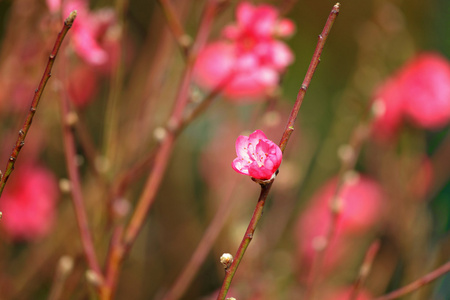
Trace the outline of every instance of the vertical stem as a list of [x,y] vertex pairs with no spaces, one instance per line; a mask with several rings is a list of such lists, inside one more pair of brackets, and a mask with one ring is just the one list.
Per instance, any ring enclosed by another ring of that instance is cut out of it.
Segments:
[[183,54],[187,54],[192,41],[190,37],[186,33],[177,15],[174,7],[170,0],[158,0],[158,1],[162,8],[164,12],[169,28],[173,35]]
[[379,250],[380,246],[380,240],[375,240],[370,246],[368,250],[367,251],[362,264],[360,268],[358,277],[355,282],[351,291],[349,298],[349,300],[354,300],[358,299],[358,295],[362,285],[363,285],[365,280],[370,272],[374,260]]
[[7,181],[14,168],[14,165],[21,150],[25,143],[26,136],[31,126],[32,121],[36,111],[43,92],[48,81],[51,76],[51,71],[55,60],[62,43],[67,33],[71,27],[78,13],[74,10],[66,19],[62,28],[57,37],[52,51],[50,55],[43,75],[32,100],[29,112],[22,127],[19,131],[18,137],[15,144],[6,166],[5,171],[0,180],[0,196],[1,196]]
[[217,299],[224,300],[231,284],[231,282],[244,255],[247,248],[253,238],[253,235],[257,225],[263,213],[263,209],[269,192],[271,188],[273,181],[269,183],[261,185],[261,190],[257,205],[256,206],[249,224],[244,236],[234,257],[233,262],[230,267],[225,270],[225,276],[222,287],[220,291]]
[[137,203],[137,207],[134,211],[128,224],[124,230],[122,241],[112,246],[112,251],[106,266],[108,271],[106,275],[106,282],[102,287],[102,299],[111,299],[116,285],[121,265],[126,254],[128,253],[141,230],[149,210],[154,201],[163,178],[170,157],[172,152],[176,136],[176,129],[179,128],[183,121],[183,114],[189,99],[189,90],[193,74],[193,70],[198,53],[203,47],[206,42],[213,21],[218,9],[219,1],[215,0],[210,0],[206,5],[197,36],[187,59],[187,64],[184,71],[178,91],[173,110],[168,122],[168,129],[165,137],[157,150],[152,170]]
[[[300,89],[297,96],[296,101],[289,117],[286,127],[279,144],[280,148],[283,154],[294,128],[295,121],[302,103],[307,89],[318,65],[320,61],[320,57],[327,38],[336,18],[339,13],[340,4],[336,3],[333,7],[322,32],[319,36],[319,39],[310,64]],[[256,207],[253,214],[246,232],[235,256],[232,265],[226,270],[226,274],[217,300],[224,300],[226,296],[232,280],[239,264],[253,236],[254,231],[258,222],[262,215],[264,204],[273,182],[273,179],[271,182],[261,185],[261,193]]]
[[81,240],[85,256],[89,266],[101,279],[102,277],[101,269],[94,249],[94,244],[89,225],[83,198],[79,172],[76,163],[76,147],[73,132],[71,125],[68,121],[70,117],[70,105],[68,97],[64,97],[62,100],[61,106],[63,129],[64,152],[68,174],[71,184],[71,193],[77,221],[78,228],[81,236]]
[[333,7],[327,20],[322,32],[319,36],[317,45],[303,82],[299,91],[297,95],[296,101],[289,117],[287,125],[280,142],[280,147],[283,153],[291,134],[294,130],[294,124],[303,101],[305,95],[310,83],[314,73],[320,61],[320,57],[330,31],[339,13],[340,3],[336,3]]

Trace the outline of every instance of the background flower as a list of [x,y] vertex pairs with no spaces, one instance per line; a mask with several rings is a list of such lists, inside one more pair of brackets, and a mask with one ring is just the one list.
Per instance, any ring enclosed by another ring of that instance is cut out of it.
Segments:
[[275,7],[265,4],[254,6],[247,2],[242,2],[237,5],[236,15],[237,23],[226,26],[222,33],[222,39],[208,45],[199,53],[195,71],[196,80],[199,85],[207,89],[212,89],[226,83],[222,93],[230,99],[242,101],[243,99],[254,100],[262,99],[273,92],[277,87],[280,81],[280,76],[293,61],[294,57],[292,52],[286,44],[276,38],[290,36],[294,30],[294,24],[289,20],[279,18],[279,13]]

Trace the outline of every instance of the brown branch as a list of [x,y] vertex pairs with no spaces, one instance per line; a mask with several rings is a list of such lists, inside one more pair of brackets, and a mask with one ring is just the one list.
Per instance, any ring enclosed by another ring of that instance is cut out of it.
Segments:
[[379,250],[380,246],[380,240],[375,240],[370,246],[368,250],[367,251],[362,264],[359,271],[358,277],[355,282],[352,288],[350,295],[349,300],[354,300],[358,299],[358,295],[361,287],[364,283],[372,267],[373,262]]
[[51,71],[55,60],[62,43],[67,33],[71,27],[78,13],[74,10],[66,19],[62,28],[57,37],[52,51],[50,55],[44,72],[38,87],[35,91],[28,114],[22,127],[19,132],[15,145],[9,158],[4,173],[1,177],[0,182],[0,196],[1,196],[7,181],[14,168],[15,163],[21,150],[25,143],[26,136],[29,130],[43,92],[48,81],[51,76]]
[[450,271],[450,261],[440,267],[422,277],[411,283],[399,289],[380,297],[373,299],[376,300],[390,300],[395,299],[415,291],[437,279]]
[[188,50],[192,43],[191,37],[186,33],[180,20],[177,15],[174,7],[170,0],[158,0],[158,1],[162,8],[166,18],[168,26],[181,50],[184,55],[188,55]]
[[320,57],[322,52],[329,33],[333,25],[335,20],[339,13],[340,3],[336,3],[333,8],[327,20],[322,32],[319,36],[317,45],[303,82],[299,91],[297,95],[296,101],[289,117],[287,125],[280,142],[280,147],[283,152],[289,139],[291,135],[294,130],[294,124],[303,101],[306,92],[308,88],[314,73],[320,61]]
[[90,229],[89,228],[87,216],[83,198],[79,171],[76,162],[76,150],[75,139],[73,134],[71,118],[70,103],[69,99],[67,97],[63,97],[61,107],[63,133],[64,151],[69,180],[70,180],[71,186],[70,190],[75,211],[78,227],[80,234],[84,252],[87,261],[90,269],[95,272],[99,279],[103,277],[99,263],[95,252],[93,240]]
[[[336,18],[339,13],[340,4],[336,3],[333,7],[322,32],[319,36],[319,39],[310,64],[300,89],[297,96],[296,101],[290,115],[279,145],[283,154],[294,128],[295,121],[302,103],[307,89],[318,65],[327,38]],[[230,267],[226,269],[225,276],[221,289],[217,298],[217,300],[224,300],[230,287],[233,278],[249,244],[253,238],[253,234],[262,215],[264,205],[274,180],[261,184],[261,193],[258,202],[251,219],[245,234],[240,244],[233,261]]]
[[216,0],[210,0],[206,5],[198,33],[187,59],[187,64],[183,73],[180,86],[178,91],[173,110],[168,122],[168,130],[155,155],[155,160],[151,172],[137,203],[137,206],[128,224],[125,228],[121,242],[114,245],[109,258],[106,265],[108,272],[106,275],[106,282],[102,287],[101,295],[102,299],[111,299],[120,270],[121,265],[125,256],[131,248],[135,240],[143,225],[149,210],[155,199],[158,190],[163,178],[173,147],[176,136],[174,129],[178,128],[183,122],[183,114],[189,99],[189,90],[192,78],[194,65],[198,54],[205,44],[220,2]]

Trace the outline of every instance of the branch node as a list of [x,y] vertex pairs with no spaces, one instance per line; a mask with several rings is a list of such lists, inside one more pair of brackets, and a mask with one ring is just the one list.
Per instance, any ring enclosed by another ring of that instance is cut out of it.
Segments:
[[68,16],[64,22],[66,26],[70,27],[68,28],[72,27],[74,21],[77,15],[77,10],[75,10],[71,12],[69,16]]

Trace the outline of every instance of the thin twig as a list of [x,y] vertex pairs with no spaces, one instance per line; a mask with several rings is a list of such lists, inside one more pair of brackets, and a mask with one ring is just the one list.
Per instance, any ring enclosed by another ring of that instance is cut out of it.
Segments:
[[450,271],[450,261],[440,267],[422,277],[411,283],[399,289],[387,294],[374,299],[375,300],[389,300],[396,299],[419,289],[437,279]]
[[7,181],[14,168],[14,165],[21,150],[25,143],[26,136],[29,130],[43,92],[48,81],[51,75],[51,71],[55,60],[62,43],[67,33],[72,26],[78,12],[72,11],[66,19],[62,28],[57,37],[52,51],[49,57],[48,62],[40,82],[32,100],[29,112],[23,125],[19,132],[15,145],[9,158],[3,175],[0,180],[0,196],[1,196]]
[[69,256],[64,256],[60,258],[55,274],[50,294],[48,298],[48,300],[56,300],[61,299],[61,295],[67,278],[70,274],[71,273],[73,268],[74,262],[73,258]]
[[187,55],[192,42],[191,38],[185,31],[182,25],[180,20],[177,15],[174,7],[170,0],[158,0],[158,1],[162,8],[166,18],[167,23],[173,35],[183,54]]
[[280,142],[280,147],[283,153],[290,136],[294,130],[294,124],[305,95],[310,83],[314,73],[320,61],[320,57],[329,33],[339,12],[340,7],[340,3],[336,3],[333,8],[327,20],[323,30],[319,36],[317,45],[303,82],[299,91],[297,95],[296,101],[290,115],[287,125]]
[[93,240],[89,226],[83,198],[79,171],[76,162],[76,146],[72,128],[73,124],[69,121],[71,118],[70,103],[68,97],[63,97],[61,105],[61,109],[63,130],[64,151],[69,180],[70,180],[71,186],[70,190],[75,211],[78,227],[81,237],[84,253],[90,269],[96,273],[99,278],[102,278],[101,268],[95,252]]
[[101,295],[102,299],[109,299],[112,297],[120,270],[121,265],[125,256],[131,248],[135,240],[143,225],[149,210],[153,203],[162,180],[172,151],[176,135],[173,129],[178,128],[182,124],[184,111],[189,99],[189,89],[192,78],[194,65],[198,54],[205,44],[220,2],[216,0],[210,0],[206,5],[198,33],[190,51],[186,66],[182,76],[181,82],[173,110],[168,123],[168,130],[155,155],[155,160],[151,172],[137,203],[137,206],[129,222],[124,231],[122,241],[114,245],[109,258],[106,265],[108,272],[106,276],[106,282],[102,287]]
[[317,284],[329,247],[330,243],[335,237],[337,225],[340,215],[340,209],[339,198],[340,192],[346,180],[346,174],[354,168],[360,153],[363,144],[369,136],[371,122],[373,120],[372,116],[369,120],[363,121],[356,127],[352,133],[349,144],[344,146],[346,148],[341,155],[341,166],[337,176],[338,178],[337,182],[330,205],[331,222],[325,235],[325,245],[320,249],[318,249],[313,261],[308,278],[307,284],[308,283],[305,294],[305,299],[314,299],[314,295]]
[[233,206],[232,196],[234,193],[237,182],[233,182],[233,187],[226,189],[230,192],[224,197],[222,199],[216,214],[202,237],[189,261],[184,268],[180,275],[164,297],[163,300],[176,300],[180,298],[188,287],[201,266],[220,232],[222,229],[224,224],[232,210]]
[[[310,64],[300,89],[297,95],[296,101],[293,107],[284,132],[279,144],[283,154],[294,128],[295,121],[302,103],[307,89],[318,65],[320,61],[320,57],[327,38],[336,18],[339,13],[340,4],[336,3],[333,7],[322,32],[319,36],[319,39]],[[261,184],[261,191],[259,199],[246,232],[234,258],[233,262],[230,267],[226,269],[225,276],[221,289],[217,298],[219,300],[224,300],[230,287],[233,278],[240,262],[249,244],[253,237],[253,234],[262,215],[264,205],[273,182],[273,180],[266,184]]]
[[352,288],[352,290],[349,297],[349,300],[354,300],[358,299],[358,295],[361,287],[364,283],[372,267],[373,262],[379,250],[380,246],[380,240],[375,240],[370,246],[367,251],[362,264],[359,271],[358,277],[355,282]]

